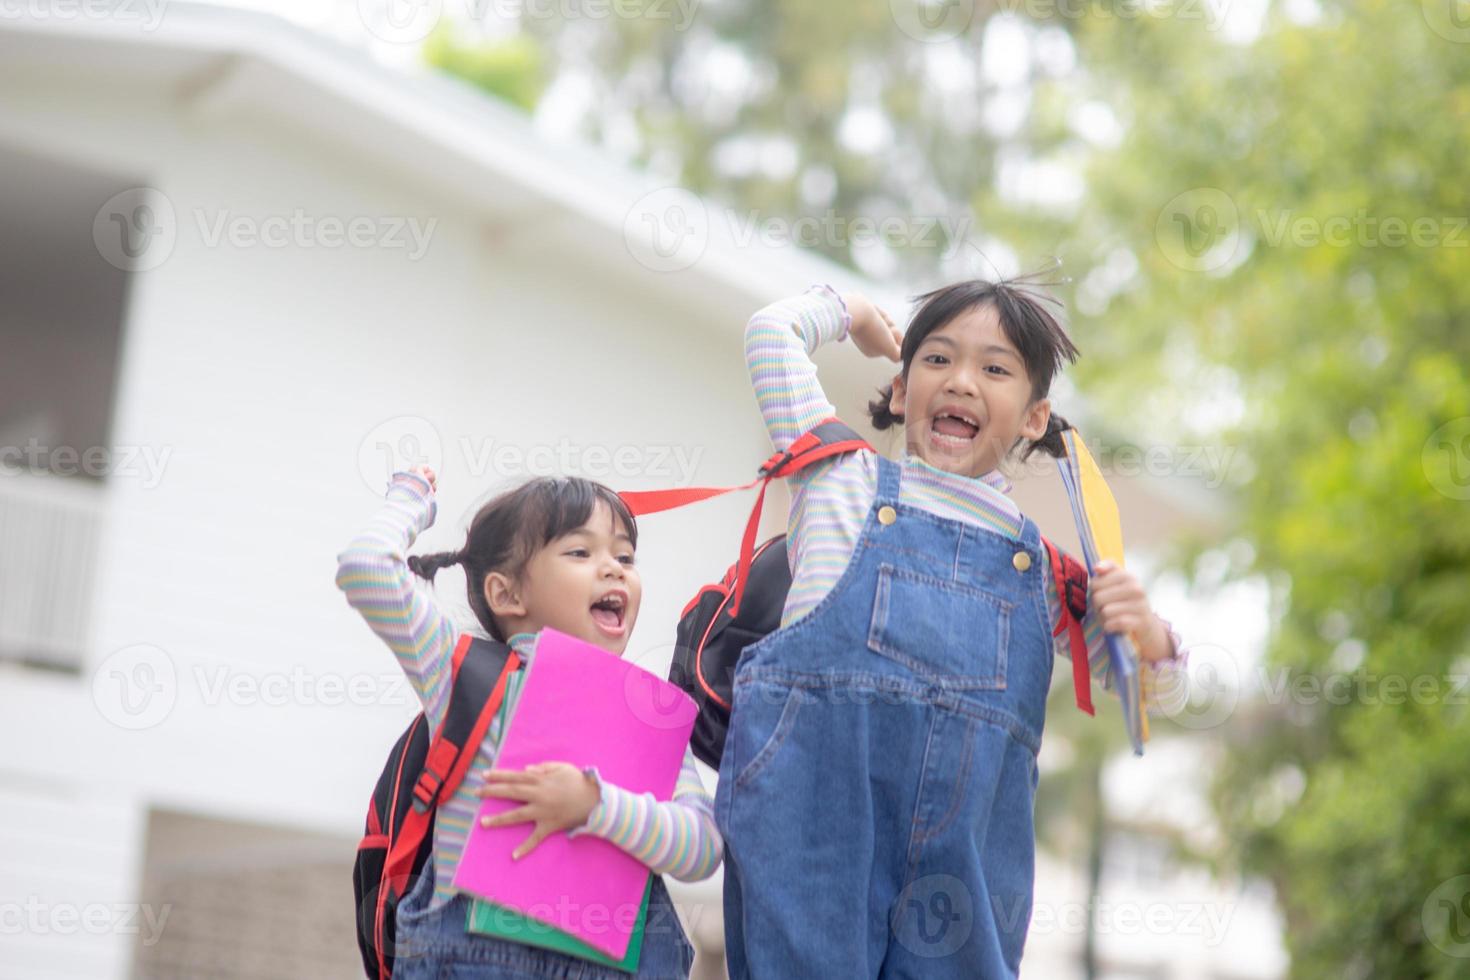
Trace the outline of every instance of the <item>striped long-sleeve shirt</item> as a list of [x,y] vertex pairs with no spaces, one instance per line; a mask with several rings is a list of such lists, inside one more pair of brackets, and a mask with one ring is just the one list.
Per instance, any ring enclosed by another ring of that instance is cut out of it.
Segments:
[[[768,305],[749,319],[745,336],[745,354],[757,401],[775,448],[780,451],[835,410],[821,387],[811,355],[821,344],[844,340],[851,322],[843,300],[828,286],[814,286],[804,294]],[[866,449],[819,462],[790,479],[791,501],[787,542],[793,580],[781,622],[787,625],[813,609],[838,581],[853,552],[877,490],[877,456]],[[901,502],[946,518],[990,528],[1014,539],[1022,526],[1021,511],[1007,495],[1013,485],[998,469],[975,479],[941,470],[906,452],[902,458]],[[1111,688],[1111,670],[1099,617],[1090,609],[1082,621],[1092,677]],[[1062,608],[1052,575],[1044,576],[1047,606],[1053,630],[1060,621]],[[1053,641],[1056,654],[1070,659],[1070,640],[1065,630]],[[1169,628],[1174,648],[1183,657],[1178,636]]]
[[[422,704],[430,726],[438,727],[447,708],[453,648],[459,632],[439,607],[430,589],[407,568],[406,556],[417,535],[433,523],[437,508],[430,486],[415,474],[395,474],[381,509],[338,558],[337,584],[375,633],[390,647]],[[691,750],[687,750],[671,802],[659,802],[650,793],[635,794],[598,777],[601,798],[584,825],[568,834],[591,834],[608,840],[658,873],[692,882],[712,875],[721,860],[723,844],[714,821],[711,800],[698,775]],[[438,810],[434,830],[435,906],[453,897],[452,882],[471,824],[483,800],[474,793],[485,784],[483,773],[492,768],[502,732],[514,712],[525,672],[518,672],[508,684],[504,702],[460,787]],[[510,644],[528,664],[533,656],[536,634],[522,633],[511,637]]]

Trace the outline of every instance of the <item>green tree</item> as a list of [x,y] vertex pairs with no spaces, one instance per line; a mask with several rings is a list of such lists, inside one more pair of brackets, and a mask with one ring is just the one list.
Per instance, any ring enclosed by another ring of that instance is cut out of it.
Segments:
[[[1086,162],[1086,193],[1074,212],[1052,217],[987,194],[977,207],[1005,222],[1008,239],[1060,255],[1075,279],[1067,292],[1084,358],[1078,373],[1109,419],[1135,419],[1170,441],[1227,443],[1244,451],[1234,491],[1240,505],[1230,536],[1249,543],[1232,574],[1266,577],[1275,593],[1264,690],[1221,729],[1231,748],[1214,803],[1232,845],[1220,859],[1269,877],[1285,909],[1295,977],[1470,977],[1470,885],[1442,884],[1470,871],[1470,793],[1463,761],[1470,725],[1459,686],[1470,665],[1470,333],[1470,191],[1458,174],[1470,147],[1470,49],[1434,4],[1324,2],[1316,19],[1298,24],[1273,7],[1257,40],[1238,44],[1181,17],[1131,19],[1094,12],[1073,31],[1092,84],[1082,92],[1071,78],[1038,95],[1037,152],[1078,152]],[[1082,100],[1099,103],[1122,124],[1117,147],[1087,145],[1068,129]],[[1180,551],[1185,567],[1207,542]],[[1323,695],[1310,685],[1336,676]]]

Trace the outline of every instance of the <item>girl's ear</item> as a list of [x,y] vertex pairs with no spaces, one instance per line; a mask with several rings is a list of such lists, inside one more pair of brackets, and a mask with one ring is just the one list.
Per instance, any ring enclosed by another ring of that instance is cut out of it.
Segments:
[[483,594],[490,611],[498,619],[509,617],[520,617],[526,615],[526,608],[513,581],[501,572],[490,572],[485,577],[482,588]]
[[1051,412],[1050,399],[1044,398],[1037,401],[1028,411],[1021,429],[1021,435],[1033,442],[1045,435],[1048,427]]
[[889,401],[889,412],[901,421],[905,418],[906,385],[902,373],[894,376],[891,388],[891,393]]

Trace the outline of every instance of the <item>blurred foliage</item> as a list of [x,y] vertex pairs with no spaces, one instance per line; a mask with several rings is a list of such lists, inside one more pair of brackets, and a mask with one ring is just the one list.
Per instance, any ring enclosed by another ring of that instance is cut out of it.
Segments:
[[[973,188],[990,180],[996,141],[978,123],[979,98],[946,98],[928,82],[932,48],[897,29],[888,3],[835,6],[825,0],[619,0],[605,7],[626,16],[522,17],[522,36],[537,40],[553,65],[553,90],[559,86],[578,105],[577,132],[584,138],[671,181],[759,218],[812,218],[843,228],[850,219],[967,217]],[[935,222],[922,225],[868,265],[866,271],[933,280],[937,258],[957,246]],[[954,47],[960,63],[972,67],[987,9],[981,8]],[[812,247],[839,262],[854,265],[851,235],[819,235]],[[459,65],[434,60],[449,71],[464,74]],[[459,36],[469,37],[475,27],[460,25]]]
[[545,86],[547,69],[541,47],[533,38],[525,35],[514,35],[506,39],[491,43],[462,40],[452,28],[443,23],[424,41],[423,56],[426,62],[448,73],[462,78],[488,93],[523,109],[533,109]]
[[[982,4],[956,37],[896,29],[905,1],[837,8],[819,0],[730,0],[697,8],[691,20],[527,21],[523,29],[548,54],[550,84],[584,92],[579,131],[624,157],[717,200],[783,217],[948,215],[974,221],[969,237],[988,257],[1030,268],[1056,255],[1071,280],[1061,288],[1083,358],[1071,373],[1111,431],[1142,433],[1151,444],[1233,452],[1226,491],[1235,506],[1222,537],[1180,543],[1171,559],[1186,574],[1224,559],[1227,579],[1260,578],[1272,587],[1266,675],[1218,733],[1227,748],[1212,800],[1226,841],[1219,867],[1269,878],[1284,909],[1294,977],[1470,978],[1470,958],[1446,954],[1429,940],[1470,934],[1470,897],[1458,909],[1431,899],[1437,885],[1470,871],[1469,693],[1460,689],[1470,671],[1470,185],[1470,26],[1453,19],[1454,1],[1306,0],[1268,3],[1259,33],[1234,38],[1208,3],[1016,0],[1004,14]],[[1070,829],[1044,813],[1040,831],[1078,847],[1098,847],[1096,769],[1118,740],[1089,744],[1069,720],[1059,724],[1082,748],[1043,790],[1043,809],[1077,814]],[[875,266],[837,241],[820,249],[836,260],[919,286],[972,273],[974,253],[917,247]],[[998,47],[1020,50],[1018,76],[995,82],[977,69]],[[443,40],[436,64],[470,76],[468,53]],[[1332,699],[1298,684],[1335,677],[1350,696]],[[866,117],[869,139],[851,138],[853,119]]]
[[[1316,19],[1294,24],[1274,6],[1255,43],[1239,44],[1182,18],[1083,18],[1074,35],[1091,82],[1067,79],[1038,94],[1035,132],[1063,133],[1080,108],[1120,120],[1121,139],[1086,153],[1086,192],[1075,212],[1050,217],[984,192],[976,207],[1005,224],[1005,239],[1060,255],[1074,280],[1066,293],[1085,355],[1078,372],[1108,418],[1156,419],[1148,428],[1173,440],[1239,448],[1232,487],[1240,505],[1227,535],[1250,543],[1232,573],[1273,582],[1273,621],[1263,683],[1222,730],[1230,749],[1213,800],[1230,845],[1221,861],[1269,877],[1284,907],[1294,977],[1470,977],[1470,949],[1448,925],[1470,940],[1470,908],[1429,901],[1438,885],[1470,870],[1470,787],[1465,780],[1470,691],[1470,490],[1470,187],[1457,175],[1470,150],[1470,47],[1432,30],[1427,5],[1324,1]],[[1038,152],[1063,154],[1075,137],[1062,134]]]

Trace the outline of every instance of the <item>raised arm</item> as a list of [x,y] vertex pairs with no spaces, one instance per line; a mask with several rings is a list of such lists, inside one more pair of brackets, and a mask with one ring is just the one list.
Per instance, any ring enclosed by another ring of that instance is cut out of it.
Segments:
[[757,312],[747,324],[745,342],[747,364],[759,406],[775,448],[781,451],[822,420],[836,413],[821,387],[811,355],[821,344],[851,337],[856,348],[866,356],[899,361],[902,335],[888,315],[861,295],[840,296],[828,286],[818,284],[802,294],[772,304]]
[[814,425],[836,412],[818,381],[816,366],[810,356],[821,344],[846,338],[850,322],[843,299],[828,286],[815,286],[804,293],[768,305],[752,316],[745,330],[745,353],[754,393],[775,449],[783,450]]
[[406,555],[418,534],[432,525],[437,510],[430,473],[395,473],[381,509],[338,557],[336,583],[370,627],[390,647],[424,707],[430,722],[436,726],[442,717],[449,688],[455,631],[450,619],[442,613],[428,588],[408,570]]

